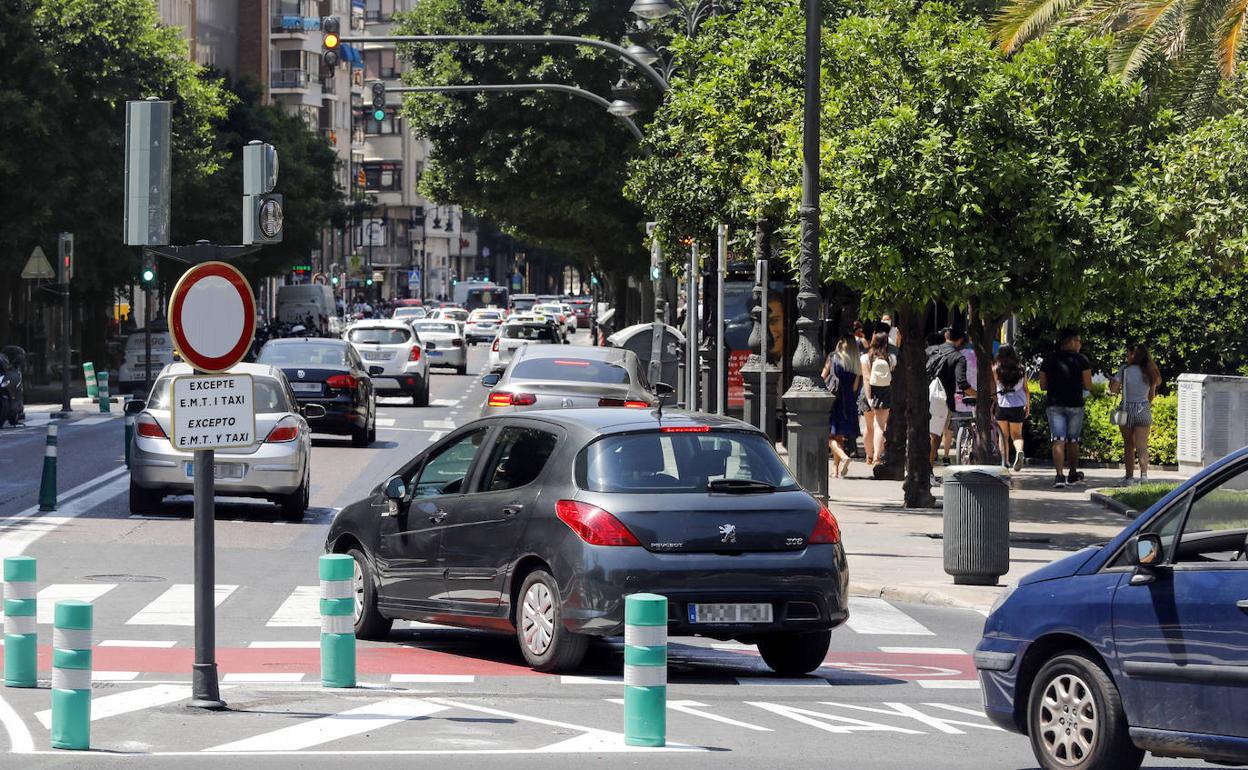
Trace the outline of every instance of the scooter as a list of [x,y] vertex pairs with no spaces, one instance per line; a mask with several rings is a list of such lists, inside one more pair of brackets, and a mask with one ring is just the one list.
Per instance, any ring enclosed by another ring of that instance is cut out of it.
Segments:
[[0,407],[0,426],[7,420],[12,425],[17,426],[19,422],[25,420],[23,382],[22,372],[25,361],[25,350],[15,345],[10,345],[0,348],[0,396],[6,403]]

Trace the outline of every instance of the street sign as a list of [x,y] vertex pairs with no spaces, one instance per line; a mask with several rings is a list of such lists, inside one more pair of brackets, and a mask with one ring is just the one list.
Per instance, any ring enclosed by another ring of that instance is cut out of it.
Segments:
[[209,376],[182,376],[173,378],[171,407],[171,442],[176,449],[184,451],[245,447],[255,443],[255,417],[252,379],[250,375],[230,374]]
[[56,273],[47,258],[41,247],[35,246],[28,260],[21,272],[21,278],[34,280],[39,279],[51,280],[56,277]]
[[200,373],[221,373],[242,360],[250,348],[254,337],[256,303],[250,286],[243,275],[233,266],[220,262],[208,262],[190,268],[178,282],[171,295],[168,317],[175,349],[181,357]]

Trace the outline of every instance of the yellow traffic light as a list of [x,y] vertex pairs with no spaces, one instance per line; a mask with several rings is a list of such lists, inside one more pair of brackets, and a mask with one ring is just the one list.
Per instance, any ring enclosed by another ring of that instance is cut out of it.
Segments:
[[323,38],[323,46],[327,49],[334,49],[338,47],[339,43],[339,35],[332,33],[326,33]]

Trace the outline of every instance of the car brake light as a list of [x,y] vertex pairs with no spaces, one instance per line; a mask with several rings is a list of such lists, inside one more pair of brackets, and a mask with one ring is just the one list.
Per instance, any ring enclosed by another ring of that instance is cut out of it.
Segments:
[[839,525],[834,516],[826,506],[821,506],[817,522],[808,540],[808,544],[838,544],[841,538]]
[[600,399],[598,405],[601,407],[615,407],[638,408],[649,408],[650,404],[646,401],[632,400],[628,400],[604,397]]
[[558,366],[584,367],[588,367],[591,365],[589,361],[581,360],[559,359],[554,360],[554,364]]
[[489,406],[527,406],[535,404],[537,400],[535,394],[525,393],[505,393],[495,392],[490,394],[487,401]]
[[285,417],[277,423],[269,433],[265,440],[266,443],[284,443],[293,441],[297,439],[299,435],[299,426],[293,417]]
[[511,394],[507,393],[491,393],[488,398],[487,402],[488,406],[496,407],[511,406]]
[[357,386],[357,380],[354,376],[345,374],[329,376],[326,381],[326,386],[333,389],[354,390]]
[[645,401],[633,400],[626,400],[624,404],[625,408],[648,408],[652,405]]
[[571,528],[578,537],[588,544],[603,546],[641,546],[635,536],[615,517],[607,511],[586,503],[568,500],[559,500],[556,505],[556,513],[559,519]]
[[499,339],[500,338],[496,337],[492,345],[491,350],[494,352],[498,352],[499,348]]
[[696,425],[692,426],[669,426],[660,428],[660,433],[704,433],[710,431],[710,426],[702,425]]
[[421,353],[421,349],[417,346],[413,346],[410,351],[408,361],[415,362],[420,360]]
[[143,413],[136,419],[136,430],[139,437],[164,439],[168,437],[154,417],[147,413]]

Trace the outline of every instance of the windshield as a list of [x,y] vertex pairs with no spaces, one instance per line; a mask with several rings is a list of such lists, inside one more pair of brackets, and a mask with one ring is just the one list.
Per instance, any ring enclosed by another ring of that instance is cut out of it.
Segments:
[[539,358],[522,361],[516,364],[509,377],[514,380],[535,380],[611,384],[629,384],[628,370],[621,366],[601,361],[571,358]]
[[[290,412],[291,408],[282,385],[275,380],[267,377],[253,376],[253,391],[255,402],[255,412],[260,413],[275,413]],[[147,403],[147,408],[154,410],[170,410],[169,400],[173,377],[166,377],[157,380],[153,386],[151,395]]]
[[457,328],[455,324],[451,323],[427,322],[423,322],[416,325],[417,333],[457,333]]
[[533,312],[551,315],[559,315],[563,313],[562,308],[557,305],[537,305],[533,307]]
[[348,338],[352,343],[369,344],[398,345],[410,341],[411,335],[406,329],[375,327],[355,327],[350,330]]
[[276,366],[297,365],[318,366],[343,366],[347,364],[345,347],[340,344],[308,343],[278,343],[265,345],[262,349],[258,358],[258,362]]
[[421,307],[404,307],[395,309],[392,316],[394,318],[423,318],[427,315],[427,311]]
[[531,298],[521,298],[517,297],[512,299],[512,309],[516,312],[521,312],[528,311],[536,302],[536,300]]
[[507,339],[536,340],[555,341],[555,333],[551,328],[545,325],[527,324],[510,324],[503,327],[502,336]]
[[707,492],[709,483],[727,479],[742,482],[755,482],[784,491],[799,489],[797,483],[764,437],[747,432],[665,433],[650,432],[608,436],[589,445],[578,455],[576,471],[578,485],[590,491],[640,493]]

